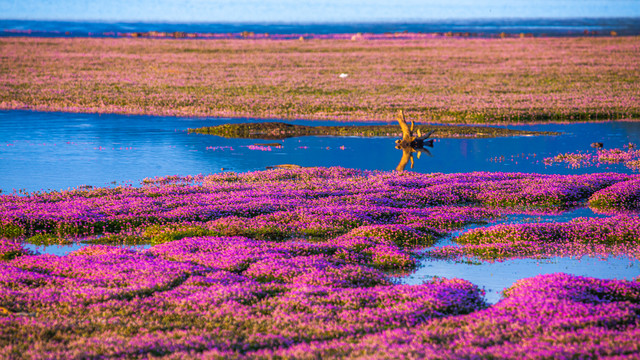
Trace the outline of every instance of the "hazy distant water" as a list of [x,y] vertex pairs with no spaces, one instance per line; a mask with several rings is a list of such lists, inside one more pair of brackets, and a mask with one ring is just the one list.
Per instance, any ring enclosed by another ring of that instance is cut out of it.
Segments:
[[242,22],[234,23],[194,23],[124,22],[55,21],[0,20],[0,36],[114,36],[118,33],[147,32],[152,31],[171,33],[175,32],[224,34],[229,33],[253,32],[257,34],[267,33],[272,34],[322,34],[383,33],[406,32],[443,33],[449,32],[458,33],[470,33],[478,35],[493,35],[501,33],[517,34],[522,33],[551,36],[571,36],[582,35],[584,31],[595,32],[600,35],[608,35],[614,30],[619,36],[640,34],[640,17],[635,18],[582,18],[560,19],[528,19],[440,20],[344,23],[269,23],[265,22],[253,23]]

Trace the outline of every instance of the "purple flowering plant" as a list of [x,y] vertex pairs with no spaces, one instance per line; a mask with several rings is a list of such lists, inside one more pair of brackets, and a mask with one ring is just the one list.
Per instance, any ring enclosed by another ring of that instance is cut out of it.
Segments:
[[[485,262],[517,257],[616,253],[639,259],[640,221],[627,205],[638,189],[634,176],[616,174],[556,175],[494,173],[432,174],[373,172],[339,168],[312,168],[146,179],[142,187],[121,187],[0,196],[0,357],[7,358],[318,358],[372,358],[569,357],[638,356],[640,281],[602,280],[555,273],[521,280],[506,290],[502,301],[488,306],[480,289],[466,280],[437,278],[419,285],[399,285],[392,272],[409,272],[425,259],[473,257]],[[595,206],[605,200],[609,211],[621,211],[614,216],[557,223],[491,224],[505,214],[556,213],[578,206]],[[24,244],[53,242],[85,244],[66,256],[33,253]],[[461,232],[450,246],[430,247],[455,230]],[[132,250],[127,244],[148,244],[148,249]]]

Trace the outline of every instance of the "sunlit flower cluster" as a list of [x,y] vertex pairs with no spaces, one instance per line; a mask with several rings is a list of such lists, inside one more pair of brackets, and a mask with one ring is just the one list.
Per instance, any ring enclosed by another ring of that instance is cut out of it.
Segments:
[[640,179],[636,177],[632,180],[621,182],[597,192],[592,195],[589,200],[589,205],[593,208],[606,212],[614,212],[622,210],[630,210],[635,211],[640,209]]
[[470,230],[453,239],[462,246],[445,246],[428,250],[427,255],[434,258],[446,258],[475,257],[486,260],[503,260],[513,258],[537,258],[594,255],[602,257],[613,255],[623,255],[640,260],[640,216],[619,215],[608,218],[595,219],[579,218],[567,223],[542,223],[497,225]]
[[[531,209],[553,210],[566,209],[583,203],[595,193],[612,185],[635,178],[626,174],[550,175],[505,173],[431,174],[370,172],[339,168],[309,168],[288,170],[280,169],[240,174],[224,173],[205,176],[145,179],[143,188],[125,187],[86,189],[57,192],[2,196],[0,204],[0,233],[8,237],[54,235],[70,238],[114,234],[142,235],[162,243],[162,233],[169,232],[165,240],[197,235],[239,235],[257,239],[281,240],[293,237],[324,238],[342,235],[358,227],[372,225],[402,224],[416,231],[412,236],[432,238],[440,232],[498,216],[502,210],[488,207],[509,207],[515,211]],[[368,236],[385,230],[379,227],[376,231],[364,231],[356,235]],[[401,233],[397,226],[388,231]]]
[[24,255],[29,255],[33,253],[23,247],[21,241],[10,239],[4,239],[0,238],[0,260],[10,260],[19,256]]
[[640,150],[635,149],[635,144],[629,144],[626,148],[600,149],[592,153],[586,152],[567,153],[558,155],[554,157],[545,158],[543,163],[550,165],[557,163],[565,163],[569,166],[575,168],[598,166],[605,164],[624,164],[628,169],[640,170]]

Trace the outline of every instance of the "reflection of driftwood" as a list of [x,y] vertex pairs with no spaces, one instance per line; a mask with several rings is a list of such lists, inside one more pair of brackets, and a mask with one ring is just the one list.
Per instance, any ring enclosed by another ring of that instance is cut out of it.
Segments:
[[401,109],[397,119],[402,130],[403,135],[402,139],[396,140],[396,149],[403,149],[403,154],[399,164],[396,168],[397,171],[403,171],[410,160],[412,169],[414,165],[413,153],[416,151],[418,159],[423,152],[430,156],[432,154],[423,146],[433,147],[433,139],[427,139],[436,131],[433,130],[423,136],[418,128],[416,132],[417,136],[413,135],[414,123],[411,119],[411,127],[408,126],[405,119],[403,111]]
[[396,168],[396,171],[404,171],[406,166],[409,161],[411,162],[410,168],[413,169],[414,164],[413,153],[415,152],[417,153],[417,157],[419,160],[421,153],[425,153],[429,156],[431,156],[430,150],[422,148],[415,149],[411,147],[406,147],[402,148],[403,152],[400,162]]

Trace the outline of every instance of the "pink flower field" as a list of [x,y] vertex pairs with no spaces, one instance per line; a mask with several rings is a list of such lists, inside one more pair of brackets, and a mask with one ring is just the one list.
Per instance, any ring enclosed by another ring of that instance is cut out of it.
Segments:
[[281,40],[264,38],[206,40],[185,39],[95,38],[0,38],[0,109],[29,109],[51,111],[192,116],[277,118],[284,119],[326,119],[356,121],[393,121],[398,110],[403,108],[409,118],[427,122],[470,123],[636,119],[640,117],[640,52],[637,37],[513,38],[456,38],[404,35],[398,39],[388,37],[343,39]]
[[[418,285],[398,285],[397,275],[409,272],[426,260],[469,257],[481,262],[517,257],[571,256],[616,254],[638,260],[640,253],[640,222],[636,213],[638,176],[617,174],[551,175],[510,173],[422,174],[407,172],[375,172],[338,168],[310,168],[147,179],[141,187],[100,188],[0,196],[0,358],[165,358],[170,359],[377,358],[637,358],[640,354],[640,277],[633,280],[598,279],[558,273],[522,279],[505,290],[501,302],[491,305],[484,300],[482,289],[463,279],[436,278]],[[561,223],[490,225],[506,214],[557,213],[584,206],[607,210],[612,216]],[[25,244],[71,243],[85,244],[65,257],[33,252]],[[462,229],[455,246],[430,247],[441,238]],[[463,230],[474,223],[488,225],[474,230]],[[146,249],[131,250],[131,245],[149,244]]]

